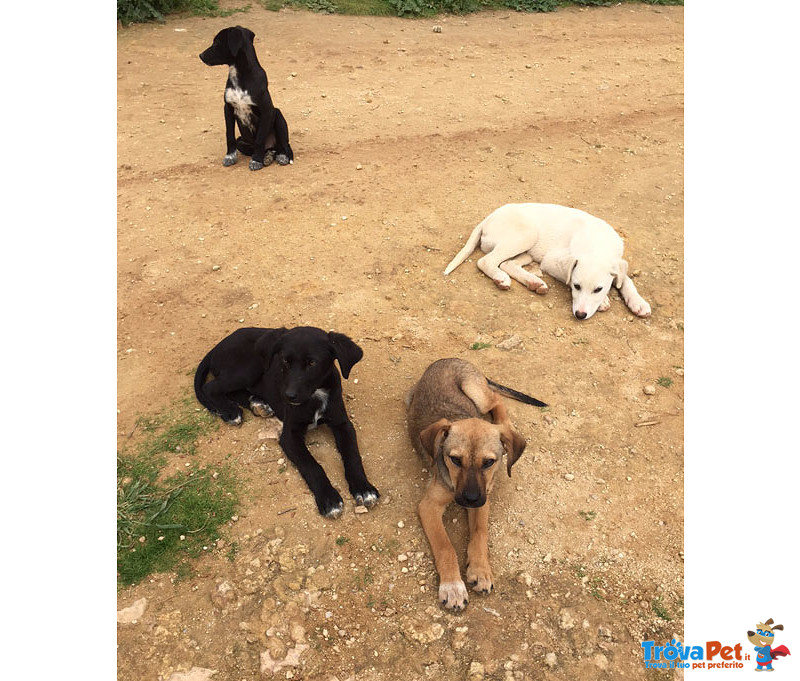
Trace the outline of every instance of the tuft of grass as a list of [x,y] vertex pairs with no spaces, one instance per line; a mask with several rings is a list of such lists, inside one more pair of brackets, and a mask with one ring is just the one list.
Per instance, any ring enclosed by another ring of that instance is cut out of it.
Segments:
[[663,387],[668,388],[672,385],[673,381],[671,378],[662,376],[656,380],[657,384]]
[[596,512],[592,510],[588,511],[581,510],[578,512],[581,518],[588,522],[594,520],[596,516]]
[[491,347],[490,343],[475,342],[468,348],[471,350],[479,350],[486,349]]
[[335,542],[337,546],[341,546],[350,541],[348,537],[342,536],[338,536],[335,541]]
[[658,596],[652,600],[651,605],[652,610],[657,617],[666,621],[672,621],[672,617],[666,607],[664,606],[662,597]]
[[[117,560],[118,580],[121,585],[135,584],[153,572],[175,569],[183,577],[191,573],[190,561],[219,538],[219,529],[233,514],[238,503],[237,482],[229,466],[191,467],[169,476],[164,471],[171,454],[194,454],[198,437],[212,427],[212,417],[204,411],[198,411],[191,399],[185,399],[164,414],[139,418],[144,436],[136,447],[118,453],[117,478]],[[232,547],[229,557],[235,556],[236,548]]]

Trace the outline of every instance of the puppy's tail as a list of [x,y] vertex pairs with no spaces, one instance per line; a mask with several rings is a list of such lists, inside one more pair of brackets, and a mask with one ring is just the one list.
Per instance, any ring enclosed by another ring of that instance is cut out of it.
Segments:
[[212,407],[208,404],[202,388],[205,383],[210,370],[210,352],[201,362],[196,371],[194,379],[194,388],[196,396],[199,402],[213,413]]
[[466,244],[444,270],[444,275],[448,275],[450,273],[463,262],[474,251],[478,244],[481,236],[484,221],[482,221],[472,232]]
[[494,390],[508,397],[524,403],[540,407],[544,407],[548,406],[547,404],[526,394],[507,387],[497,383],[487,378],[487,381]]

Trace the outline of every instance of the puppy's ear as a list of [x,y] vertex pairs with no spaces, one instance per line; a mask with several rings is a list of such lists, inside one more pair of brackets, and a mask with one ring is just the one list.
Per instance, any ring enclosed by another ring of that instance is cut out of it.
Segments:
[[256,342],[254,347],[255,353],[262,358],[265,368],[269,367],[276,351],[278,350],[281,338],[289,331],[284,327],[276,329],[270,329],[260,336]]
[[777,624],[771,627],[773,631],[776,630],[783,630],[784,628],[785,627],[781,624]]
[[228,36],[228,45],[230,52],[233,57],[236,57],[245,44],[247,37],[247,33],[253,33],[239,26],[236,26],[229,31]]
[[362,359],[363,355],[362,349],[348,337],[343,334],[331,331],[328,335],[331,348],[335,357],[339,363],[342,376],[347,379],[352,368],[356,363]]
[[621,258],[618,262],[616,267],[611,272],[614,278],[613,284],[617,289],[621,288],[624,281],[627,276],[629,266],[627,261]]
[[577,265],[578,261],[577,259],[569,256],[564,260],[564,269],[566,273],[565,284],[570,285],[572,279],[573,273]]
[[511,478],[511,469],[523,452],[526,446],[526,440],[510,426],[505,426],[500,429],[500,438],[507,457],[507,474]]
[[442,418],[430,425],[420,432],[420,440],[425,450],[434,462],[436,460],[439,449],[446,438],[452,425],[448,419]]

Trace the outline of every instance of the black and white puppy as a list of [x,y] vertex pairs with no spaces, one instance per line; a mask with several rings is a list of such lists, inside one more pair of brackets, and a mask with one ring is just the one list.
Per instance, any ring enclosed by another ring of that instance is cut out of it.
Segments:
[[[347,415],[342,396],[341,379],[333,360],[338,360],[342,375],[347,379],[351,369],[363,356],[363,350],[344,334],[308,327],[267,329],[250,327],[240,329],[225,338],[208,353],[197,369],[194,382],[197,399],[211,412],[220,416],[226,423],[239,424],[242,419],[241,405],[260,417],[274,415],[283,422],[279,443],[289,459],[296,467],[314,495],[319,512],[326,517],[337,517],[343,511],[343,501],[319,464],[312,456],[305,443],[306,431],[320,424],[329,424],[342,460],[350,492],[358,505],[373,506],[381,495],[367,479],[358,447],[355,430]],[[207,382],[209,374],[215,377]]]
[[[198,56],[208,66],[229,65],[229,73],[225,88],[224,99],[227,150],[222,165],[229,166],[237,162],[238,151],[252,157],[249,166],[250,170],[258,170],[276,160],[282,166],[293,162],[293,153],[289,143],[288,125],[280,110],[274,107],[268,89],[268,82],[266,73],[258,61],[253,44],[255,34],[247,28],[237,26],[224,29],[216,35],[211,46]],[[235,138],[235,122],[239,126],[240,137]]]

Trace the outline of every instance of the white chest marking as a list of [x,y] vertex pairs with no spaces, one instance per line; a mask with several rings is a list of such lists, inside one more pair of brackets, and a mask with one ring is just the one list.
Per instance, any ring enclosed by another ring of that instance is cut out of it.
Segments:
[[247,90],[240,89],[238,82],[238,74],[235,66],[231,66],[229,70],[229,78],[231,82],[231,87],[227,88],[225,92],[225,101],[234,108],[236,116],[240,122],[252,131],[253,127],[252,121],[253,115],[252,108],[254,103]]
[[321,403],[315,413],[313,422],[310,424],[309,429],[313,429],[317,427],[320,419],[322,417],[326,410],[329,398],[329,394],[328,391],[321,389],[317,389],[312,396],[320,400]]

